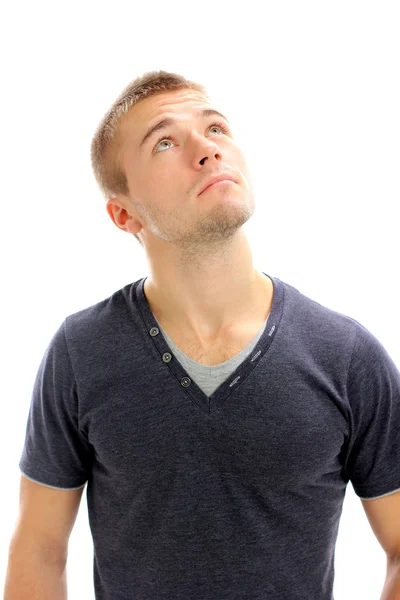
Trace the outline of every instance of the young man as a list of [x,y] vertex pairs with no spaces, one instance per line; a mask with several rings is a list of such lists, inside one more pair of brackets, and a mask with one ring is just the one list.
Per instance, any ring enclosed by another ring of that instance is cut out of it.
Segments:
[[[245,160],[226,119],[211,102],[204,88],[175,74],[150,73],[129,85],[105,116],[92,141],[92,159],[95,176],[107,200],[107,212],[117,227],[139,239],[147,255],[151,273],[97,304],[68,316],[55,334],[43,358],[35,384],[20,469],[33,486],[60,496],[68,489],[79,499],[86,481],[90,525],[94,543],[94,583],[97,600],[197,600],[216,599],[333,600],[334,551],[346,487],[350,480],[388,557],[387,600],[394,600],[400,544],[398,526],[400,519],[400,372],[378,340],[356,320],[324,307],[285,282],[255,269],[243,226],[254,213],[254,197]],[[63,559],[79,501],[69,503],[68,527],[58,529]],[[57,528],[51,541],[57,545]]]

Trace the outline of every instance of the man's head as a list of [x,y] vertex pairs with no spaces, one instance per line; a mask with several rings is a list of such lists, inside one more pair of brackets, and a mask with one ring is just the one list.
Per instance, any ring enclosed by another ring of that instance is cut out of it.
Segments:
[[[244,158],[234,139],[229,123],[222,115],[216,113],[205,88],[178,75],[161,71],[146,74],[127,86],[100,123],[92,140],[91,151],[92,164],[96,179],[106,199],[108,213],[118,227],[133,234],[140,243],[148,249],[153,246],[160,250],[160,240],[173,243],[182,248],[195,248],[203,243],[217,242],[233,235],[254,213],[254,199]],[[236,183],[227,183],[214,186],[199,196],[210,177],[228,172]],[[172,121],[169,126],[148,133],[165,118]]]

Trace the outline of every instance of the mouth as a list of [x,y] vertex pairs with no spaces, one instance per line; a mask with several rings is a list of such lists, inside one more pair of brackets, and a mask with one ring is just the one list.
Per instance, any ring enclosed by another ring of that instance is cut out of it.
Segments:
[[221,186],[225,184],[235,184],[235,182],[231,180],[226,179],[216,182],[215,182],[206,187],[199,195],[200,195],[213,188]]
[[235,183],[236,183],[233,178],[233,177],[228,174],[222,174],[218,176],[211,178],[206,185],[201,191],[199,194],[200,195],[204,192],[211,187],[217,186],[218,184]]

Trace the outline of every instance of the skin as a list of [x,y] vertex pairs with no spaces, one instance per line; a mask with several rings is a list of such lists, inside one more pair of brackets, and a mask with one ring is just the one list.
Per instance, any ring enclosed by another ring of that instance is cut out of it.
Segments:
[[[242,227],[254,213],[255,202],[246,161],[231,132],[227,134],[210,126],[216,121],[226,122],[215,114],[206,118],[196,116],[197,111],[204,108],[218,109],[202,93],[192,90],[174,90],[144,99],[132,107],[122,121],[120,131],[123,142],[119,156],[128,180],[129,195],[120,194],[108,200],[106,210],[117,227],[130,234],[139,233],[147,255],[150,273],[145,282],[144,290],[151,309],[159,321],[182,330],[204,347],[227,335],[231,335],[246,322],[254,324],[258,319],[260,328],[268,313],[273,291],[272,281],[254,268],[250,247]],[[149,127],[166,117],[178,118],[179,123],[155,133],[140,151],[139,145]],[[237,183],[214,186],[199,196],[200,191],[210,177],[228,171]],[[162,135],[165,141],[156,143]]]

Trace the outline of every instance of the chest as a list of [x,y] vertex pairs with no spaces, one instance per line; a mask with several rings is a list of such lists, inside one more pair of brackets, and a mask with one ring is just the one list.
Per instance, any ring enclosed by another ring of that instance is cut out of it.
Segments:
[[229,360],[241,352],[255,337],[263,326],[265,320],[258,321],[238,328],[230,334],[218,338],[210,342],[203,342],[183,335],[182,331],[175,331],[167,326],[165,327],[160,323],[164,330],[177,346],[184,353],[192,360],[206,366],[214,366],[220,364]]

